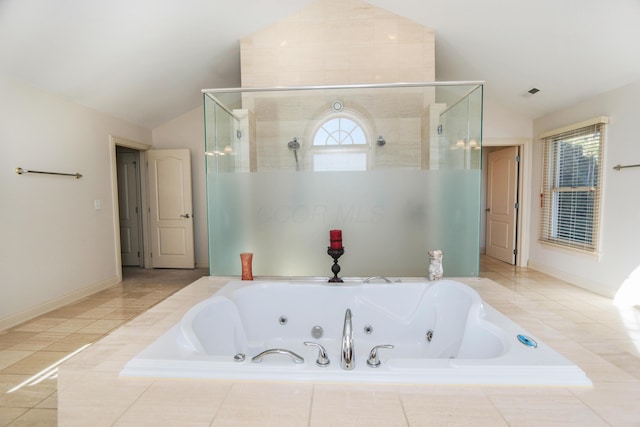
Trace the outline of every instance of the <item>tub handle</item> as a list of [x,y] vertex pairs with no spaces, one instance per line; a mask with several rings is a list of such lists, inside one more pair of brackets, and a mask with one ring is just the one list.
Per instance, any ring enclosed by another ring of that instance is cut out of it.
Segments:
[[386,283],[389,284],[393,282],[386,277],[382,276],[372,276],[374,277],[370,277],[363,280],[363,283],[367,284],[374,280],[378,280],[378,279],[382,280]]
[[281,354],[290,356],[293,359],[294,363],[299,364],[304,363],[304,359],[300,356],[292,351],[285,349],[281,349],[276,348],[272,349],[268,349],[253,357],[251,360],[254,363],[260,363],[263,357],[268,355],[275,354]]
[[321,345],[317,343],[313,342],[304,342],[304,345],[317,347],[319,351],[318,353],[318,357],[315,364],[321,367],[325,367],[329,365],[330,361],[326,352],[326,349]]
[[377,345],[372,348],[370,352],[369,356],[367,360],[367,365],[371,367],[375,368],[379,367],[381,363],[379,358],[378,355],[378,349],[381,348],[392,349],[395,347],[392,345]]

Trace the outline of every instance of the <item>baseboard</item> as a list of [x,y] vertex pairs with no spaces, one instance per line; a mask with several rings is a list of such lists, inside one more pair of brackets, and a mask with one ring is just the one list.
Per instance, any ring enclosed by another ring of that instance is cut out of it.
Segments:
[[0,319],[0,331],[2,331],[35,318],[46,313],[74,302],[80,299],[110,287],[120,282],[122,280],[116,276],[104,281],[94,284],[71,293],[54,299],[41,304],[11,315],[7,317]]
[[587,278],[579,276],[542,264],[540,264],[530,259],[528,263],[528,267],[567,282],[573,285],[605,297],[611,298],[615,298],[615,291]]

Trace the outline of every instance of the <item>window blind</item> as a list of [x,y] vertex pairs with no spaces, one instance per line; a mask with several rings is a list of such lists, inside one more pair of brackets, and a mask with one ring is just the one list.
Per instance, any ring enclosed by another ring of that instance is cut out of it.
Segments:
[[598,247],[601,189],[602,158],[604,138],[604,123],[597,123],[555,134],[545,134],[544,139],[543,182],[541,206],[542,210],[540,236],[541,241],[574,248],[590,252],[596,252]]

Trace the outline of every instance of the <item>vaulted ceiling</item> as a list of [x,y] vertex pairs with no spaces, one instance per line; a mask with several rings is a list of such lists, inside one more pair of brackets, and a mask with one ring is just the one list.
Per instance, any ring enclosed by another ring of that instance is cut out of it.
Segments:
[[[67,98],[78,103],[149,128],[153,128],[200,105],[202,88],[240,86],[239,40],[309,5],[314,0],[238,0],[230,1],[208,0],[0,0],[0,74]],[[606,91],[640,80],[640,0],[540,0],[533,2],[517,0],[368,0],[369,3],[433,28],[436,33],[436,80],[486,80],[485,99],[528,117],[534,118]],[[541,91],[533,96],[526,92],[534,86]]]

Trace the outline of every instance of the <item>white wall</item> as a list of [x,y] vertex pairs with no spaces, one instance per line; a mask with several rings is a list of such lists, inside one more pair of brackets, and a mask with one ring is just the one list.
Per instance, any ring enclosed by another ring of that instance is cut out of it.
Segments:
[[[2,148],[0,159],[0,195],[2,202],[0,221],[2,228],[0,243],[0,330],[117,282],[116,256],[119,251],[115,246],[109,135],[113,134],[133,140],[150,143],[152,132],[121,120],[113,118],[0,76],[0,141]],[[27,169],[84,174],[81,178],[15,173],[16,166]],[[101,200],[102,210],[94,209],[94,200]]]
[[[585,256],[574,251],[558,249],[537,242],[541,209],[533,209],[531,225],[530,266],[590,289],[603,295],[612,296],[634,269],[640,266],[640,175],[640,168],[613,170],[615,164],[640,164],[640,141],[638,136],[640,81],[593,98],[569,108],[548,115],[534,121],[534,135],[599,116],[610,116],[610,122],[608,127],[603,167],[603,190],[601,247],[599,256]],[[541,188],[542,154],[540,141],[534,144],[534,177],[532,185],[532,202],[537,202]]]
[[532,137],[533,120],[527,117],[505,108],[499,104],[489,101],[485,96],[483,107],[483,141],[512,139],[520,140]]
[[195,255],[197,267],[208,267],[209,263],[208,252],[208,241],[206,199],[206,184],[204,134],[204,108],[200,106],[152,130],[153,140],[153,149],[189,148],[191,152],[193,197],[194,231]]

